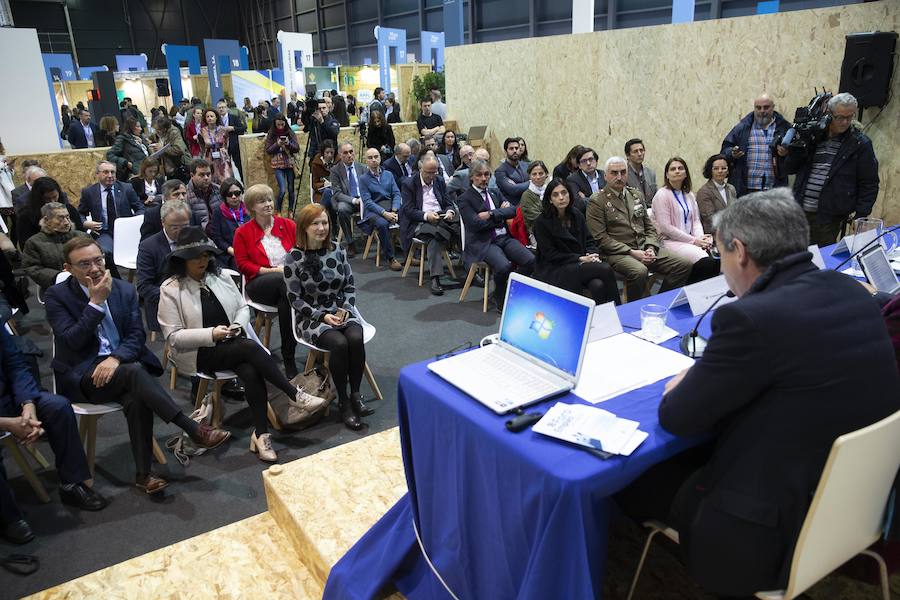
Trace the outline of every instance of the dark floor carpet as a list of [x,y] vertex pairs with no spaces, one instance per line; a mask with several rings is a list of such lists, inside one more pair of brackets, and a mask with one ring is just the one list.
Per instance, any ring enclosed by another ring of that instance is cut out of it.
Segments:
[[[103,417],[99,424],[96,485],[113,503],[100,513],[80,512],[58,503],[56,472],[51,469],[39,475],[51,495],[51,504],[41,505],[10,459],[6,461],[14,491],[38,537],[21,548],[0,541],[0,555],[19,551],[39,556],[42,568],[30,577],[17,577],[0,570],[0,598],[17,598],[265,511],[267,507],[260,473],[266,466],[248,452],[250,418],[245,404],[226,400],[226,427],[234,434],[228,446],[193,460],[186,469],[173,460],[157,470],[172,483],[160,500],[152,500],[132,487],[133,467],[124,418],[119,412]],[[353,260],[357,280],[359,305],[366,319],[379,330],[367,347],[367,358],[385,399],[371,404],[376,413],[365,419],[369,426],[358,434],[329,418],[308,430],[291,434],[274,434],[274,445],[283,463],[396,426],[396,380],[401,366],[440,354],[466,343],[476,344],[483,336],[497,331],[498,314],[481,312],[480,288],[473,288],[466,303],[458,304],[458,286],[441,297],[432,297],[426,288],[419,288],[413,275],[402,281],[397,273],[375,268],[374,261]],[[637,599],[709,598],[692,583],[671,551],[660,544],[651,550]],[[608,598],[624,598],[640,553],[643,534],[631,523],[617,523],[610,543],[605,591]],[[49,387],[49,330],[42,308],[32,299],[32,311],[15,319],[21,334],[29,336],[47,353],[41,364],[43,383]],[[877,598],[876,588],[834,575],[810,592],[815,600]],[[182,379],[173,395],[186,412],[191,410],[188,380]],[[161,443],[178,430],[157,420],[156,437]],[[273,355],[278,356],[277,322],[272,337]],[[39,448],[52,463],[52,452],[44,442]],[[306,354],[300,349],[296,359],[301,367]],[[162,342],[150,345],[161,356]],[[893,579],[895,593],[900,587],[900,581]],[[363,391],[369,399],[370,393],[364,382]]]

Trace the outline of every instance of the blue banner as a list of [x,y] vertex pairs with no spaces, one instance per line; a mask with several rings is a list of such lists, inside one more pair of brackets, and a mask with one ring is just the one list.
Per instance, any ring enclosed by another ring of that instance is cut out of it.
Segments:
[[181,76],[180,67],[182,62],[187,62],[188,69],[190,74],[198,75],[201,74],[201,68],[199,50],[196,46],[190,46],[163,44],[162,50],[166,57],[172,100],[174,104],[179,104],[183,97],[183,92],[181,84]]
[[[443,71],[444,67],[445,34],[442,32],[434,32],[422,30],[421,35],[421,62],[425,64],[432,64],[435,71]],[[432,51],[436,53],[432,61]]]
[[[72,56],[68,54],[42,53],[43,62],[50,95],[53,100],[52,104],[58,135],[61,131],[61,119],[56,100],[55,92],[53,84],[54,81],[69,81],[78,79]],[[67,99],[74,106],[75,102],[74,99]],[[59,147],[63,148],[61,138],[59,141]]]
[[447,46],[455,46],[464,44],[464,28],[463,5],[463,0],[444,0],[443,5],[443,17],[444,31],[446,38],[445,42]]
[[115,70],[119,72],[138,71],[147,71],[147,58],[146,54],[141,54],[137,55],[115,55],[117,65]]
[[379,27],[375,27],[375,33],[378,44],[378,52],[380,72],[380,86],[387,91],[391,89],[390,84],[391,48],[396,48],[396,64],[404,64],[407,62],[406,51],[406,30],[402,29]]
[[757,7],[757,14],[771,14],[778,13],[780,9],[780,4],[779,0],[767,0],[758,2]]
[[225,96],[221,81],[221,75],[231,73],[232,70],[248,70],[249,66],[246,60],[246,55],[242,50],[237,40],[219,39],[203,39],[210,92],[210,101],[213,105]]
[[685,23],[694,21],[695,0],[674,0],[672,10],[672,23]]

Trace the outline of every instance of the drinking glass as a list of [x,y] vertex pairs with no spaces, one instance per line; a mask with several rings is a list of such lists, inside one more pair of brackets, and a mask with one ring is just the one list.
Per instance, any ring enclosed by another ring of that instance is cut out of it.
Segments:
[[[850,253],[853,254],[860,251],[868,245],[876,238],[882,234],[884,229],[884,224],[882,219],[868,218],[855,218],[854,225],[854,236],[851,242]],[[898,239],[895,233],[891,232],[881,238],[880,242],[884,248],[886,254],[890,254],[898,246]],[[855,257],[852,264],[854,269],[860,270],[860,265]]]
[[646,336],[654,340],[663,337],[665,331],[668,309],[666,306],[655,304],[648,304],[641,307],[641,327]]

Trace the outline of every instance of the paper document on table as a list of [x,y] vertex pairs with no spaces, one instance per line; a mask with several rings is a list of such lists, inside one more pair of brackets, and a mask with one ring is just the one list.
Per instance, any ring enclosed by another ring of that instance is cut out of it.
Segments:
[[155,159],[160,157],[164,152],[171,144],[165,144],[165,145],[155,152],[149,155],[148,158],[153,158]]
[[594,404],[674,375],[694,364],[694,360],[681,354],[638,338],[630,334],[624,333],[587,344],[583,366],[578,383],[573,393]]
[[615,454],[630,454],[648,435],[643,432],[638,432],[638,422],[617,417],[606,410],[584,405],[558,402],[546,412],[544,416],[532,427],[535,432],[579,445]]

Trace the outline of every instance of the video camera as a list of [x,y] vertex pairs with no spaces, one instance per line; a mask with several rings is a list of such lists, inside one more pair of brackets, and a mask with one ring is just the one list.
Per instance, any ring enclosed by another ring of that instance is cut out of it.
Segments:
[[806,107],[798,107],[795,112],[794,122],[791,128],[781,137],[774,140],[772,144],[773,152],[776,146],[780,145],[792,150],[803,150],[815,146],[825,137],[832,118],[826,111],[827,105],[832,96],[831,92],[826,92],[823,87],[823,92],[818,92]]
[[300,115],[300,119],[306,133],[312,129],[312,115],[318,110],[319,100],[314,97],[314,94],[307,93],[306,98],[302,101],[304,105]]

